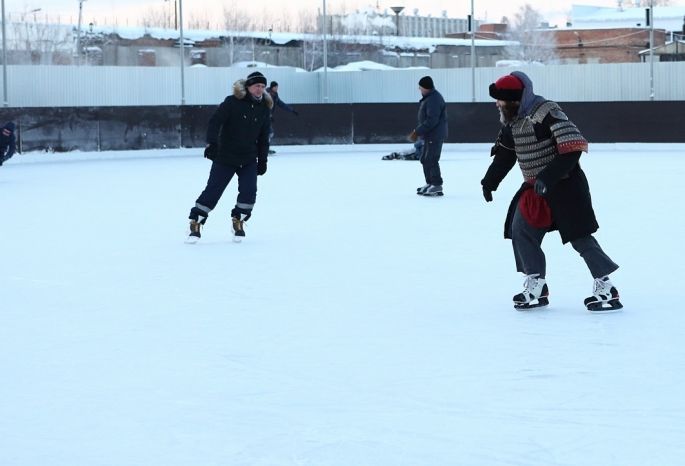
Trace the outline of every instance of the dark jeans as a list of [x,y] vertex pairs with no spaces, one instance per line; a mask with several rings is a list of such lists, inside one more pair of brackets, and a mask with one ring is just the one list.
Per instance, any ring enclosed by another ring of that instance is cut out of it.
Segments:
[[426,183],[431,185],[440,186],[443,184],[439,163],[443,141],[433,141],[429,140],[424,143],[420,160],[422,164],[424,175]]
[[233,176],[237,174],[238,178],[238,192],[237,201],[235,207],[232,211],[232,216],[239,214],[250,215],[256,201],[257,187],[257,160],[241,167],[237,167],[214,162],[213,161],[206,187],[197,199],[195,207],[191,211],[189,218],[198,220],[198,216],[204,217],[203,222],[209,214],[216,206]]
[[[539,274],[540,278],[546,278],[546,260],[541,245],[547,230],[536,228],[527,223],[517,207],[511,226],[511,235],[517,270],[527,275]],[[593,278],[599,278],[608,275],[620,267],[605,254],[596,240],[591,234],[587,236],[571,241],[571,245],[583,258]]]

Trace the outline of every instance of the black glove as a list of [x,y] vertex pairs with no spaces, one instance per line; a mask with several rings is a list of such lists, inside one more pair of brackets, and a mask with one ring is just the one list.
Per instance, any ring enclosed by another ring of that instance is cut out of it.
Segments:
[[216,144],[214,143],[209,143],[206,147],[204,151],[204,157],[208,159],[213,161],[216,157],[217,156],[218,148]]
[[292,113],[296,116],[299,116],[299,112],[295,110],[294,109]]
[[486,202],[490,202],[493,201],[492,191],[484,187],[482,188],[483,194],[483,196]]
[[265,158],[261,158],[257,160],[257,174],[261,176],[265,174],[267,170],[267,159]]
[[535,193],[541,196],[543,196],[548,193],[547,192],[547,187],[545,183],[541,180],[537,178],[534,185],[534,189]]

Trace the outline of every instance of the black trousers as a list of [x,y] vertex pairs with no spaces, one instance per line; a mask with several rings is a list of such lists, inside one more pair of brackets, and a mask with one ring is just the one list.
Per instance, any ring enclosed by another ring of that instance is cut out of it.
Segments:
[[442,141],[428,140],[424,143],[420,160],[422,164],[426,183],[431,185],[440,186],[443,184],[439,163],[443,143]]
[[206,187],[197,199],[195,207],[192,208],[189,218],[197,220],[199,216],[204,217],[203,222],[209,214],[216,206],[234,175],[238,175],[238,194],[236,204],[232,212],[232,216],[239,216],[239,214],[250,215],[256,201],[257,187],[257,160],[249,164],[237,167],[214,162],[213,161]]

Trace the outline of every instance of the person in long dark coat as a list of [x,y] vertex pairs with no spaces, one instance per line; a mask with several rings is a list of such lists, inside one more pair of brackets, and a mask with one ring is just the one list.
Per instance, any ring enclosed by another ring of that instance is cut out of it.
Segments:
[[599,228],[592,205],[588,181],[578,162],[582,153],[588,151],[588,142],[556,103],[534,94],[532,80],[524,73],[516,71],[490,84],[489,93],[497,101],[502,127],[491,153],[493,159],[481,183],[484,198],[488,202],[493,200],[492,193],[517,162],[523,174],[524,182],[513,198],[505,221],[504,236],[512,241],[517,271],[526,274],[523,292],[514,296],[515,307],[519,309],[548,305],[548,287],[546,281],[546,261],[541,245],[546,232],[558,230],[564,244],[569,242],[584,260],[594,280],[593,295],[584,301],[588,309],[594,311],[614,310],[622,307],[617,289],[607,276],[619,268],[604,252],[593,235]]
[[256,201],[257,187],[257,176],[266,174],[269,145],[270,116],[272,101],[269,95],[265,91],[267,79],[259,72],[253,72],[245,79],[237,80],[233,86],[233,95],[228,96],[219,106],[210,119],[207,132],[207,145],[204,152],[206,158],[213,160],[206,187],[197,199],[189,214],[190,224],[190,232],[187,242],[194,243],[201,237],[201,228],[205,223],[211,211],[215,208],[225,189],[235,174],[238,176],[238,194],[236,203],[231,213],[235,241],[239,241],[245,236],[244,223],[250,218]]

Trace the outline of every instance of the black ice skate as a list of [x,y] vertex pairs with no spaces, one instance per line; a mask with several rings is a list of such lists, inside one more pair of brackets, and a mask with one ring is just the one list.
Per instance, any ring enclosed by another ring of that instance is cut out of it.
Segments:
[[241,242],[245,236],[244,225],[244,221],[239,217],[232,217],[232,225],[234,234],[233,241],[237,243]]
[[545,279],[541,278],[538,278],[539,274],[534,274],[530,275],[527,275],[524,284],[524,288],[523,292],[518,294],[513,297],[514,305],[515,309],[519,310],[523,310],[547,306],[549,303],[548,298],[549,294],[547,285]]
[[200,221],[192,219],[190,221],[190,232],[188,237],[185,242],[189,244],[194,244],[201,238],[201,234],[200,230],[202,225]]
[[621,309],[623,306],[619,299],[619,294],[616,288],[611,282],[608,276],[595,279],[593,287],[593,295],[585,299],[584,303],[588,310],[594,312],[609,312]]
[[425,185],[418,188],[417,189],[416,191],[418,195],[423,195],[425,192],[430,186],[430,184],[425,184]]
[[441,185],[429,185],[421,194],[424,196],[428,197],[432,197],[443,196],[443,192],[442,187]]

